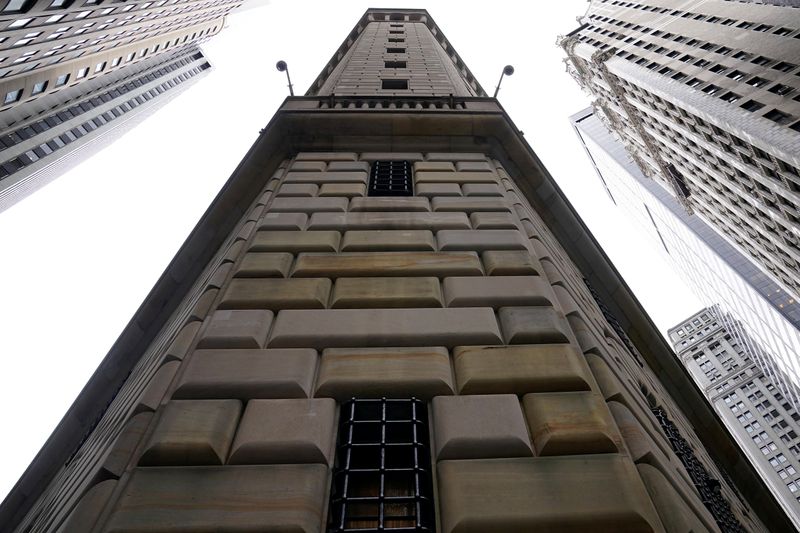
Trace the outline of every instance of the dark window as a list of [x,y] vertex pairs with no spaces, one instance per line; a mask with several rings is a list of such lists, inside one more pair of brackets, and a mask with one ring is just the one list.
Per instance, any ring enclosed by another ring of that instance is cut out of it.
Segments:
[[748,111],[755,112],[765,106],[761,103],[754,100],[748,100],[748,101],[742,104],[741,107]]
[[387,48],[387,53],[405,53],[406,49],[404,48]]
[[405,61],[385,61],[385,68],[406,68],[407,66],[407,62]]
[[768,89],[769,91],[779,95],[784,95],[792,91],[792,87],[785,85],[780,84],[776,84]]
[[382,79],[382,89],[395,90],[408,90],[408,79]]
[[764,117],[773,121],[779,124],[784,125],[788,124],[794,120],[792,116],[786,113],[780,111],[776,109],[774,109],[764,114]]
[[372,165],[369,184],[368,196],[409,196],[413,195],[413,191],[411,165],[410,161],[375,161]]
[[722,99],[730,103],[732,103],[740,99],[740,95],[737,94],[733,92],[730,91],[719,97]]
[[788,72],[792,70],[796,67],[796,65],[788,62],[781,62],[774,65],[772,67],[773,69],[778,70],[784,72]]
[[435,532],[435,523],[426,404],[416,399],[384,399],[353,399],[342,406],[341,411],[336,458],[334,467],[328,533],[393,531],[398,533]]

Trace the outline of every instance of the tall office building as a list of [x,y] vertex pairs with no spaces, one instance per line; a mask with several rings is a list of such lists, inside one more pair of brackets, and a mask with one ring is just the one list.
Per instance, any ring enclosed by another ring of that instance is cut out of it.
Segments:
[[797,407],[800,376],[800,304],[748,258],[723,238],[697,215],[687,213],[673,197],[655,181],[644,176],[618,138],[611,132],[599,113],[589,108],[572,116],[571,121],[609,197],[635,224],[646,232],[655,246],[707,307],[718,306],[722,311],[720,318],[726,329],[734,335],[750,359],[755,361],[786,397]]
[[748,354],[748,350],[724,326],[719,308],[702,310],[668,331],[669,337],[678,355],[741,446],[748,454],[755,466],[779,499],[796,526],[800,529],[800,436],[797,428],[800,421],[800,413],[776,387],[772,377],[764,375],[760,368]]
[[0,527],[8,531],[155,532],[200,531],[408,532],[517,531],[786,531],[791,523],[498,102],[488,97],[426,11],[371,9],[359,20],[305,96],[287,98],[232,175],[69,412],[0,509]]
[[0,212],[41,187],[90,154],[111,142],[188,86],[209,65],[197,48],[197,44],[222,30],[227,13],[243,5],[244,0],[176,0],[113,2],[98,0],[8,0],[0,3],[0,152]]
[[595,104],[621,139],[643,173],[664,185],[685,208],[703,218],[796,300],[800,292],[800,69],[800,11],[795,7],[722,0],[648,0],[639,2],[592,0],[580,27],[559,41],[567,54],[568,70],[580,85],[595,98]]

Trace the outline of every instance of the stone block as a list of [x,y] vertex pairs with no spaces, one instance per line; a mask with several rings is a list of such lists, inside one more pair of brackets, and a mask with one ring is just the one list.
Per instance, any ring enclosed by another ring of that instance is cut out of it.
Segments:
[[434,183],[497,183],[497,179],[493,173],[485,172],[453,172],[431,171],[420,171],[415,173],[415,184]]
[[486,155],[482,153],[472,152],[464,152],[460,153],[456,152],[432,152],[427,154],[427,161],[486,161]]
[[282,278],[287,277],[294,259],[293,254],[277,252],[271,253],[263,252],[253,252],[245,254],[234,276],[236,278]]
[[474,212],[469,216],[474,229],[482,230],[483,229],[518,229],[518,225],[510,213],[494,212]]
[[474,172],[494,172],[495,170],[491,163],[487,161],[458,161],[456,164],[456,170],[461,172],[465,171]]
[[173,395],[177,399],[193,399],[236,398],[244,401],[255,398],[305,398],[310,396],[312,385],[318,362],[318,353],[312,349],[268,349],[266,350],[199,350],[195,351]]
[[556,343],[569,342],[569,326],[563,314],[551,307],[504,307],[499,310],[498,316],[502,325],[506,343],[511,344]]
[[455,372],[459,394],[496,394],[500,393],[521,394],[533,392],[590,391],[591,376],[583,355],[573,346],[565,344],[540,344],[521,346],[458,346],[453,351]]
[[364,161],[375,161],[379,160],[394,161],[408,161],[415,162],[424,160],[422,153],[414,152],[365,152],[360,154],[360,159]]
[[341,236],[339,232],[335,231],[258,231],[248,251],[263,252],[287,252],[291,253],[306,252],[337,252]]
[[462,194],[460,186],[456,183],[420,183],[416,185],[416,194],[419,196],[428,197],[428,198],[437,196],[448,197],[454,196],[459,198]]
[[467,197],[504,197],[504,192],[499,185],[493,183],[491,184],[483,184],[469,183],[462,186],[463,195]]
[[212,308],[219,291],[215,289],[211,289],[205,291],[197,300],[192,308],[190,315],[191,319],[200,321],[205,320]]
[[315,397],[331,397],[340,401],[355,397],[414,397],[425,399],[453,393],[452,371],[447,349],[438,347],[393,348],[348,348],[323,350],[315,393]]
[[554,299],[551,288],[547,280],[539,276],[496,276],[494,277],[449,277],[444,280],[443,287],[446,305],[450,307],[469,307],[488,306],[496,309],[505,306],[551,306]]
[[327,163],[324,161],[309,161],[297,160],[291,165],[290,170],[293,171],[321,172],[326,170]]
[[437,464],[442,533],[482,532],[525,533],[542,530],[551,533],[569,533],[589,531],[607,533],[649,533],[662,530],[660,522],[635,467],[627,457],[614,454],[601,455],[546,457],[460,461],[444,461]]
[[299,152],[295,158],[295,162],[300,161],[331,161],[329,162],[338,161],[356,161],[358,157],[357,153],[345,152]]
[[332,285],[330,280],[326,278],[286,279],[261,278],[232,279],[219,305],[219,309],[269,309],[274,311],[282,309],[325,309]]
[[198,344],[198,348],[263,348],[273,317],[273,312],[266,310],[219,310],[212,315],[210,323]]
[[373,231],[348,231],[344,235],[341,247],[343,252],[403,251],[435,251],[436,247],[433,234],[430,230],[377,230]]
[[296,184],[285,184],[281,186],[276,195],[278,197],[315,197],[319,190],[318,185],[309,183],[306,184],[302,183]]
[[441,251],[465,251],[470,250],[482,252],[488,250],[527,250],[525,237],[518,230],[440,230],[436,235]]
[[621,439],[605,403],[599,394],[591,392],[563,392],[561,393],[542,393],[528,394],[523,397],[523,405],[537,455],[573,455],[599,453],[614,453],[619,451],[617,444]]
[[704,522],[705,515],[693,511],[687,503],[658,469],[650,464],[637,464],[637,468],[662,522],[666,533],[709,533],[717,530],[716,524],[711,520]]
[[424,212],[430,211],[430,203],[428,199],[424,197],[368,197],[364,198],[354,198],[350,200],[349,208],[350,212]]
[[427,345],[436,346],[450,346],[472,344],[496,344],[502,341],[494,314],[490,308],[462,308],[458,309],[376,309],[284,310],[278,314],[268,346],[277,348],[290,347],[320,348],[337,347],[382,347]]
[[453,396],[434,397],[432,404],[436,460],[493,458],[510,457],[524,457],[533,455],[527,428],[517,396],[512,394],[503,395]]
[[454,229],[467,229],[471,227],[468,217],[465,213],[395,212],[353,212],[349,213],[314,213],[311,218],[308,229],[317,230],[429,230]]
[[146,433],[153,416],[152,412],[142,412],[130,418],[125,424],[125,426],[102,461],[103,476],[117,478],[121,477],[131,460],[140,442]]
[[209,279],[207,285],[208,287],[217,288],[221,288],[227,280],[233,265],[229,263],[222,263],[214,272],[212,276]]
[[75,506],[62,526],[55,533],[85,533],[91,531],[104,509],[104,508],[117,484],[117,480],[109,479],[96,484],[89,489],[81,498]]
[[442,307],[442,294],[438,278],[432,277],[383,277],[363,278],[342,278],[338,279],[334,288],[330,308],[403,308]]
[[347,211],[348,199],[335,197],[313,198],[279,197],[274,199],[269,208],[270,212],[300,212],[304,213],[327,212],[342,212]]
[[367,191],[366,185],[361,183],[323,183],[319,192],[319,197],[346,197],[350,198],[355,197],[362,197],[366,195]]
[[471,197],[434,197],[431,202],[433,211],[438,212],[463,212],[467,213],[482,212],[502,212],[511,213],[511,209],[508,202],[503,198],[473,196]]
[[202,321],[193,321],[183,326],[164,354],[166,360],[181,360],[184,358],[202,325]]
[[482,253],[481,255],[487,275],[492,276],[509,276],[538,275],[542,274],[541,266],[531,255],[528,251],[497,251],[491,250]]
[[335,439],[335,425],[336,403],[333,399],[320,398],[316,399],[294,399],[252,400],[248,403],[239,425],[229,458],[228,464],[244,464],[315,463],[332,464]]
[[178,400],[169,402],[162,409],[160,418],[139,461],[139,465],[152,466],[218,465],[224,463],[238,424],[242,406],[239,400]]
[[319,533],[326,501],[326,491],[328,484],[328,466],[319,464],[296,465],[261,465],[229,467],[171,468],[141,468],[134,471],[118,502],[105,530],[109,533],[155,532],[164,533],[208,532]]
[[441,161],[437,162],[431,161],[419,161],[414,163],[413,168],[414,172],[423,171],[433,171],[450,172],[454,172],[456,169],[453,162],[447,161]]
[[181,364],[179,361],[170,361],[165,363],[158,369],[156,373],[150,380],[145,390],[139,398],[134,411],[135,413],[155,411],[161,403]]
[[364,276],[383,276],[387,277],[398,276],[482,276],[483,272],[479,258],[475,252],[376,252],[372,253],[312,254],[302,254],[297,257],[292,277],[328,277],[332,278]]
[[284,179],[284,184],[303,183],[313,183],[317,184],[330,183],[355,183],[366,184],[368,180],[368,173],[364,171],[351,171],[333,172],[327,171],[325,172],[289,172]]
[[279,230],[301,230],[305,229],[308,219],[308,215],[304,213],[287,213],[267,212],[262,218],[258,227],[260,230],[270,230],[274,231]]
[[367,173],[369,170],[369,164],[365,161],[331,161],[328,165],[328,170],[332,172],[357,171]]

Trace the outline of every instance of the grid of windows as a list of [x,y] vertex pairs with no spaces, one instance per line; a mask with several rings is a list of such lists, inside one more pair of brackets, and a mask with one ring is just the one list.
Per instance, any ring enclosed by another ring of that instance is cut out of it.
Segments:
[[372,166],[370,176],[368,192],[368,196],[409,196],[413,195],[413,184],[411,164],[409,161],[375,161]]

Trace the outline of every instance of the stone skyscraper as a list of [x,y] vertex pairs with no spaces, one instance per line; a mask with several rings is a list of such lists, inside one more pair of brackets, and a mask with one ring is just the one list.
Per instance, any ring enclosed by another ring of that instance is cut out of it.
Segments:
[[499,103],[488,97],[427,11],[371,9],[359,20],[305,96],[288,98],[264,129],[71,409],[0,510],[0,527],[13,531],[150,532],[207,531],[401,532],[656,531],[777,531],[790,529],[790,522]]

